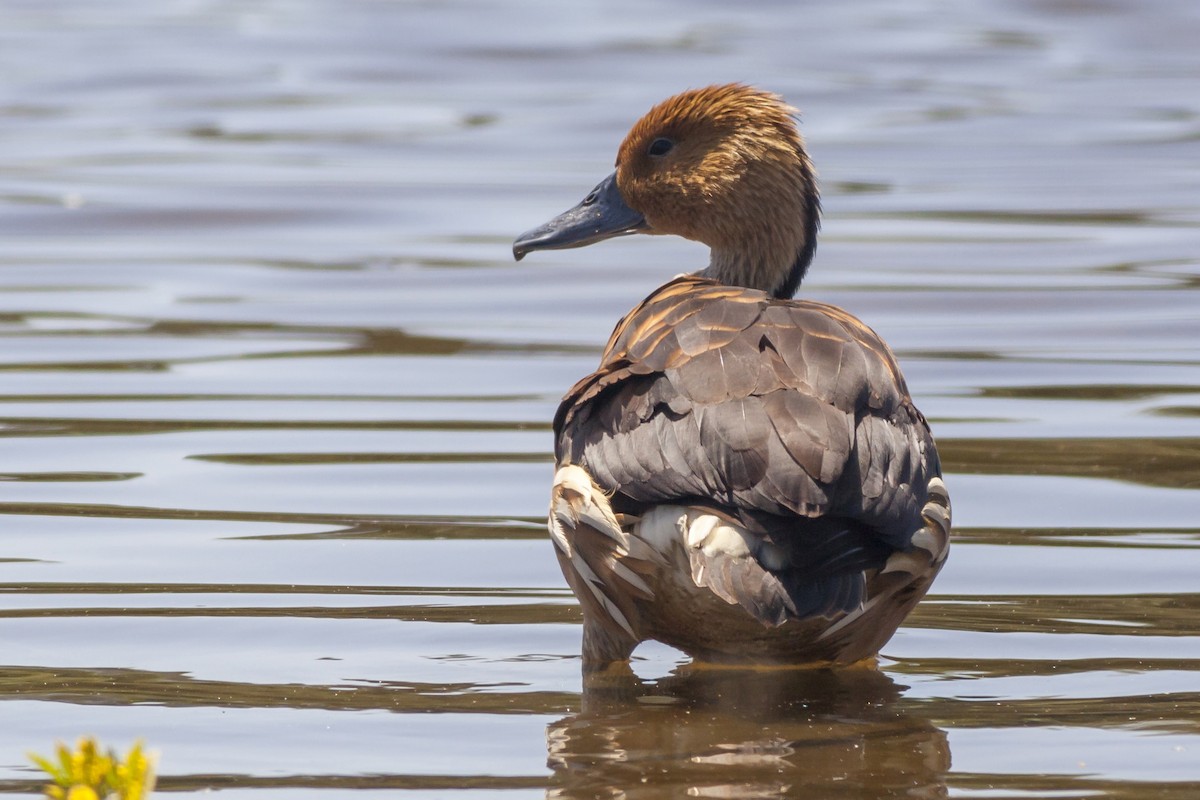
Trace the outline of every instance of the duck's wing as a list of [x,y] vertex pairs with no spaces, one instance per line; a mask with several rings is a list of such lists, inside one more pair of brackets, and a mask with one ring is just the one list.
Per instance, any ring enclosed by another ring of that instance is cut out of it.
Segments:
[[619,504],[705,503],[724,509],[787,549],[808,577],[845,575],[812,606],[821,613],[862,602],[862,570],[880,566],[890,553],[906,550],[923,526],[922,513],[940,466],[928,425],[913,405],[893,355],[876,334],[849,313],[820,303],[774,300],[763,293],[685,275],[660,288],[617,324],[598,370],[581,381],[567,394],[555,418],[557,462],[580,466]]

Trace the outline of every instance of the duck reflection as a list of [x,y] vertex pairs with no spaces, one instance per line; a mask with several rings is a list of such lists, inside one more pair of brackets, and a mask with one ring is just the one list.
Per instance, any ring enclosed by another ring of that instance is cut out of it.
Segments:
[[642,682],[631,673],[605,676],[584,689],[582,711],[551,724],[547,732],[548,764],[554,773],[547,798],[786,797],[873,797],[944,798],[950,757],[946,734],[900,698],[904,688],[874,668],[779,670],[707,668],[688,665],[658,682]]

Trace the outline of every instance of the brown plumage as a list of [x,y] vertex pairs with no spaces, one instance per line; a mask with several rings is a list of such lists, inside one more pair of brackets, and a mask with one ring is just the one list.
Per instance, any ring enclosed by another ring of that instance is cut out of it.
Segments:
[[736,84],[685,92],[658,105],[636,123],[618,151],[617,170],[575,208],[517,239],[513,252],[577,246],[633,232],[678,234],[710,245],[708,268],[667,282],[617,323],[597,370],[570,389],[555,417],[557,471],[548,523],[565,576],[583,605],[585,669],[625,659],[642,639],[659,639],[697,657],[723,661],[849,663],[874,655],[929,587],[948,553],[950,509],[931,432],[911,399],[892,353],[873,331],[847,312],[822,303],[791,300],[815,251],[820,206],[815,177],[789,109],[777,96]]

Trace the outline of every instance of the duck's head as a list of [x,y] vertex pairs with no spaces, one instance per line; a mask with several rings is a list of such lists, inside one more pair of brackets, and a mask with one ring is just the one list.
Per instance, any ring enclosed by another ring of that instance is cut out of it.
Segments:
[[792,296],[812,259],[821,209],[815,176],[789,106],[778,96],[736,83],[686,91],[656,105],[634,125],[617,152],[616,171],[600,183],[580,204],[514,241],[514,255],[518,260],[533,250],[577,247],[631,233],[674,234],[709,245],[712,253],[709,267],[701,273],[725,283],[759,289],[780,297]]

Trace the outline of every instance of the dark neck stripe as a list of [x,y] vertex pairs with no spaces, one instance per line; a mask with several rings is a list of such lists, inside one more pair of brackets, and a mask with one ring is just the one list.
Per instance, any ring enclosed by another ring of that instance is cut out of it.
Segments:
[[806,216],[804,241],[797,253],[796,258],[784,282],[772,292],[772,296],[783,299],[792,298],[797,291],[813,258],[817,244],[817,237],[820,226],[820,218],[821,208],[819,196],[815,189],[808,194],[809,198],[805,211]]

